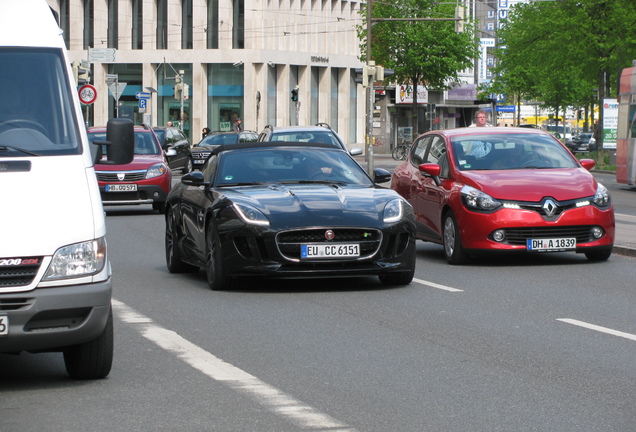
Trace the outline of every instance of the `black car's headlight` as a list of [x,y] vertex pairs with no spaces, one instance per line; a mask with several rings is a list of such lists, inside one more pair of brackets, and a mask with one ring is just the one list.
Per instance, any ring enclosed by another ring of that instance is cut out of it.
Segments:
[[400,221],[403,217],[404,209],[404,203],[402,199],[395,199],[388,202],[385,206],[383,212],[383,221],[386,223],[392,223]]
[[465,185],[461,191],[461,197],[463,205],[472,210],[481,211],[491,211],[495,210],[501,206],[501,202],[493,198],[487,194],[473,187]]
[[106,241],[103,237],[98,239],[66,246],[61,248],[56,251],[48,268],[43,280],[53,280],[94,275],[103,270],[106,262]]
[[241,203],[234,203],[233,206],[235,208],[236,212],[243,221],[250,224],[265,226],[269,225],[270,223],[266,216],[259,210],[254,207],[253,206]]
[[145,178],[149,179],[160,176],[166,173],[168,169],[165,163],[159,163],[154,165],[147,170]]

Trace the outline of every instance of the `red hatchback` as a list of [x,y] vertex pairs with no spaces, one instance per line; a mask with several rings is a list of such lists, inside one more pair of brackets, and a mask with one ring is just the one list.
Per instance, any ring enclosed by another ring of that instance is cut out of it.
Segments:
[[[165,155],[154,132],[148,128],[140,126],[135,126],[134,131],[135,148],[133,161],[125,165],[100,165],[96,172],[103,205],[134,205],[149,204],[161,213],[165,212],[167,194],[171,190],[172,174]],[[93,127],[88,129],[88,137],[91,142],[106,139],[106,127]]]
[[608,259],[611,255],[615,232],[614,212],[609,192],[589,172],[596,163],[591,159],[577,161],[566,147],[549,134],[536,129],[516,128],[462,128],[453,130],[431,131],[419,137],[410,148],[407,160],[395,169],[390,186],[411,203],[416,215],[417,237],[422,240],[442,244],[447,261],[451,264],[462,264],[472,255],[488,251],[562,252],[569,251],[585,254],[588,259],[598,261]]

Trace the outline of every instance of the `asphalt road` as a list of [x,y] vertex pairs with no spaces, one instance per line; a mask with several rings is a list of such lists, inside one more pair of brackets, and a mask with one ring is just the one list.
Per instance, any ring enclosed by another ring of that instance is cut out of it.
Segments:
[[636,423],[636,321],[634,317],[636,266],[635,259],[615,254],[605,263],[589,263],[583,255],[561,254],[481,259],[460,267],[446,265],[440,246],[419,242],[416,280],[408,286],[387,290],[375,278],[269,282],[253,279],[237,291],[215,292],[208,290],[203,272],[191,275],[171,275],[164,266],[163,217],[146,209],[129,207],[108,211],[108,240],[114,274],[116,353],[113,370],[106,380],[78,383],[67,379],[60,354],[0,356],[0,432],[105,430],[112,431],[370,431],[492,431],[629,432]]

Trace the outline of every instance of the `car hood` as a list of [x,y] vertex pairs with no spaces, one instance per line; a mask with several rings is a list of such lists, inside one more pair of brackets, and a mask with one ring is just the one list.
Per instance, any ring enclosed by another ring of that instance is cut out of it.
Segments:
[[142,170],[147,169],[152,166],[158,163],[165,162],[164,158],[160,155],[135,155],[133,161],[128,164],[118,165],[96,165],[96,171],[125,171]]
[[228,191],[226,195],[230,199],[250,204],[262,211],[276,226],[296,226],[300,221],[303,225],[331,223],[335,225],[348,225],[355,219],[356,225],[361,223],[361,219],[367,219],[367,224],[376,225],[382,221],[382,214],[387,201],[400,198],[393,190],[369,187],[317,184],[295,185],[268,185],[253,187],[234,188]]
[[515,170],[481,171],[463,171],[464,183],[476,187],[494,198],[502,200],[531,201],[539,201],[543,198],[548,196],[561,201],[592,196],[596,193],[597,183],[593,176],[583,168],[566,168],[562,169],[537,169]]

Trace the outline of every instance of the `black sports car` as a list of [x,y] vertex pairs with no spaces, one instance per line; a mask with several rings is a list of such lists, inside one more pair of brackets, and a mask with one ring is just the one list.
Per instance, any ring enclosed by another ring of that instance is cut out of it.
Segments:
[[394,191],[377,185],[388,180],[391,173],[379,168],[374,171],[375,183],[347,152],[325,144],[260,142],[217,147],[213,152],[203,170],[184,175],[168,196],[165,241],[167,267],[171,273],[195,272],[202,268],[206,270],[208,283],[213,290],[233,288],[238,278],[248,276],[291,278],[337,277],[377,275],[383,284],[394,285],[409,284],[413,278],[415,265],[415,227],[412,207]]

